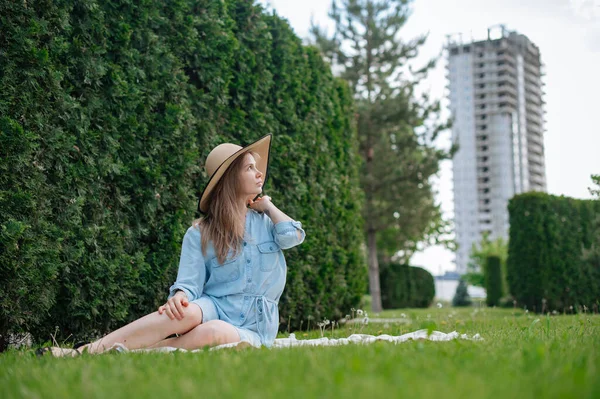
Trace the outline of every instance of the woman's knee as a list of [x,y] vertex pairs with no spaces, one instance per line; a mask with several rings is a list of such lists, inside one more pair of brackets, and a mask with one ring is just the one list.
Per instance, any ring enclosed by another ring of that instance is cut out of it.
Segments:
[[194,327],[201,324],[203,319],[203,314],[202,310],[198,305],[191,303],[190,305],[185,308],[184,309],[184,319],[189,317],[190,319],[190,323],[192,323]]
[[210,337],[210,341],[215,344],[222,344],[227,343],[236,342],[240,340],[239,334],[233,325],[221,320],[210,320],[196,327],[194,332],[197,332]]
[[[173,323],[176,323],[178,327],[176,333],[180,334],[191,330],[196,327],[202,323],[203,315],[202,309],[198,306],[194,304],[190,304],[189,306],[183,308],[183,317],[181,320],[175,319],[169,320]],[[168,317],[164,312],[163,314],[164,317]]]

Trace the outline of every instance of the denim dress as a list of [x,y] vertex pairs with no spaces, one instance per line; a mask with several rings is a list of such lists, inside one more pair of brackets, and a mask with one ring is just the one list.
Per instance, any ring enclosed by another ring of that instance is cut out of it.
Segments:
[[[206,257],[202,255],[200,230],[197,226],[190,227],[184,235],[177,278],[176,282],[170,287],[169,299],[178,290],[185,291],[190,302],[200,306],[203,312],[203,323],[212,320],[222,320],[236,327],[242,341],[246,341],[255,346],[272,346],[277,334],[279,323],[278,303],[285,286],[287,267],[282,250],[294,247],[304,241],[305,233],[299,221],[285,221],[274,224],[267,215],[248,209],[245,224],[245,236],[242,249],[235,257],[232,250],[222,265],[218,262],[212,242],[207,245]],[[298,238],[297,231],[301,231],[301,238]]]

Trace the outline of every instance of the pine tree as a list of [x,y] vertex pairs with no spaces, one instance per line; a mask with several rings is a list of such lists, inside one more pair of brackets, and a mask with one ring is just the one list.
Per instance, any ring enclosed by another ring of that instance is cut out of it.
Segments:
[[466,282],[462,279],[460,279],[459,283],[452,301],[452,305],[456,307],[465,306],[470,306],[472,302],[469,295],[467,290],[467,286]]
[[[406,263],[420,242],[436,242],[445,231],[446,225],[441,216],[439,205],[434,201],[430,178],[438,172],[440,160],[448,158],[452,151],[436,150],[432,144],[438,134],[449,126],[439,120],[440,102],[430,100],[427,94],[417,97],[414,89],[436,62],[432,60],[420,69],[414,70],[407,64],[418,55],[418,49],[427,40],[425,35],[405,43],[398,34],[410,14],[409,2],[405,0],[341,0],[341,6],[334,0],[329,15],[335,21],[336,27],[333,37],[329,38],[321,28],[313,25],[311,29],[312,39],[323,55],[349,84],[354,94],[356,111],[360,153],[362,157],[361,186],[365,194],[363,213],[368,252],[369,282],[373,311],[382,311],[379,275],[379,258],[386,259],[397,253],[405,256],[401,260]],[[378,256],[378,245],[382,250],[382,256]]]
[[508,293],[508,285],[506,279],[506,263],[508,255],[508,242],[503,237],[499,237],[492,241],[489,238],[489,234],[485,233],[479,243],[473,243],[469,257],[467,268],[467,272],[463,277],[466,282],[474,286],[484,287],[485,285],[486,259],[490,256],[495,256],[500,257],[502,278],[502,289],[503,293]]

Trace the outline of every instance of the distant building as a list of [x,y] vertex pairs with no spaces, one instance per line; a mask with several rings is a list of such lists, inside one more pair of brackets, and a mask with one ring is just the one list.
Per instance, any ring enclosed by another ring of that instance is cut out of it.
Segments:
[[446,271],[444,275],[442,275],[434,276],[434,279],[437,280],[459,280],[460,278],[460,274],[457,272]]
[[502,26],[489,28],[487,40],[463,42],[460,35],[449,35],[447,44],[450,109],[454,120],[452,131],[453,142],[458,143],[459,149],[453,160],[454,203],[456,238],[459,248],[456,255],[457,272],[465,273],[472,244],[479,242],[483,233],[488,232],[492,240],[498,237],[508,238],[509,224],[507,206],[508,200],[516,194],[532,190],[546,191],[546,182],[543,139],[544,127],[542,68],[539,49],[524,35],[508,31]]

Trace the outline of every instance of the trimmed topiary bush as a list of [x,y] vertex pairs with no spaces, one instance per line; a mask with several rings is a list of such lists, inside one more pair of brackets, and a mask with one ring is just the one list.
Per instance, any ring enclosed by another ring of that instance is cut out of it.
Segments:
[[430,306],[435,295],[435,286],[433,276],[426,270],[422,268],[395,264],[384,265],[380,275],[382,298],[382,304],[385,309],[390,309],[411,307],[426,308]]
[[486,303],[490,307],[499,305],[499,302],[502,297],[502,283],[501,260],[499,256],[489,256],[486,258],[485,275]]
[[541,193],[529,193],[516,196],[509,201],[510,235],[507,265],[507,278],[511,295],[515,297],[520,308],[524,306],[533,311],[571,311],[570,307],[585,306],[591,309],[600,301],[600,271],[582,260],[582,251],[591,246],[592,240],[592,224],[600,210],[600,201],[580,200]]

